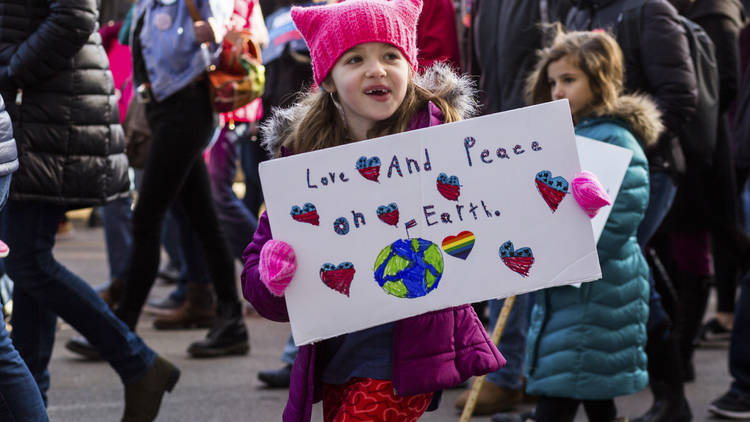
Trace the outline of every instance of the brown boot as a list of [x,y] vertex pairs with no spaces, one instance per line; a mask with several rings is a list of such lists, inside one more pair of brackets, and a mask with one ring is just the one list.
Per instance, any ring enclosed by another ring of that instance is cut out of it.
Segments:
[[154,328],[162,330],[187,329],[190,328],[210,328],[216,318],[213,294],[213,290],[210,284],[196,283],[189,283],[187,286],[186,300],[182,305],[173,311],[164,315],[158,316],[153,323]]
[[180,370],[163,358],[157,356],[155,362],[146,372],[143,376],[134,382],[125,385],[125,407],[122,422],[149,422],[155,419],[161,405],[162,398],[165,392],[171,392],[178,380],[180,375]]
[[[522,402],[523,394],[522,390],[514,390],[501,387],[491,382],[485,380],[483,383],[479,393],[473,414],[478,416],[487,415],[509,410]],[[455,406],[458,409],[464,409],[471,390],[467,390],[456,399]]]

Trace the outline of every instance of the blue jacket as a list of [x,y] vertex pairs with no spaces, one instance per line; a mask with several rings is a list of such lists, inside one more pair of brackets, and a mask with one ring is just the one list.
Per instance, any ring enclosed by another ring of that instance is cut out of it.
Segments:
[[[184,0],[139,0],[134,13],[131,36],[132,37],[139,21],[143,18],[143,24],[140,35],[143,56],[153,95],[157,101],[161,101],[192,82],[214,62],[218,53],[219,45],[213,41],[207,49],[203,49],[195,39],[193,28],[193,20]],[[193,0],[204,20],[211,18],[216,24],[212,26],[218,39],[222,39],[225,32],[225,27],[233,11],[234,2],[230,0]],[[136,86],[145,81],[135,81]]]
[[649,289],[647,265],[636,239],[636,232],[645,212],[649,197],[648,164],[641,144],[633,133],[654,143],[660,130],[659,115],[652,102],[642,97],[621,97],[612,115],[584,118],[575,128],[576,134],[633,150],[633,156],[597,247],[603,276],[601,280],[583,284],[580,288],[565,286],[538,291],[527,342],[526,366],[527,393],[587,400],[601,400],[634,393],[643,389],[648,383],[645,352]]

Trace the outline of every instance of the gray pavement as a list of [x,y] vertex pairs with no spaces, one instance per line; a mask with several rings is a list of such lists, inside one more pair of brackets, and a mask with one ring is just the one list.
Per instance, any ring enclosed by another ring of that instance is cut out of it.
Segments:
[[[151,328],[152,317],[143,316],[137,331],[152,348],[181,368],[182,376],[174,391],[165,398],[157,421],[278,421],[287,398],[287,390],[266,390],[255,376],[259,370],[280,367],[279,355],[288,335],[288,326],[253,316],[246,319],[251,336],[251,351],[248,356],[205,360],[189,359],[185,351],[189,343],[205,336],[205,330],[192,330],[161,332]],[[63,347],[65,341],[77,333],[69,326],[61,321],[50,366],[52,384],[49,394],[49,415],[52,422],[118,421],[123,407],[123,389],[115,372],[106,363],[82,361]],[[76,220],[76,231],[67,238],[59,240],[55,252],[58,260],[93,285],[101,284],[107,277],[108,272],[101,229],[88,229]],[[706,410],[710,401],[724,392],[730,381],[726,365],[727,347],[697,350],[696,361],[697,382],[686,385],[695,421],[710,420]],[[632,417],[640,415],[650,406],[651,394],[647,391],[616,399],[620,415]],[[458,414],[453,407],[454,400],[462,390],[451,390],[444,393],[441,407],[437,411],[426,414],[421,421],[458,421]],[[162,297],[169,291],[169,287],[157,285],[151,295]],[[314,409],[313,421],[322,421],[320,403]],[[476,417],[476,421],[488,421],[490,417]],[[577,420],[586,421],[580,410]],[[519,410],[529,409],[529,405],[524,405]],[[127,259],[124,251],[120,259]]]

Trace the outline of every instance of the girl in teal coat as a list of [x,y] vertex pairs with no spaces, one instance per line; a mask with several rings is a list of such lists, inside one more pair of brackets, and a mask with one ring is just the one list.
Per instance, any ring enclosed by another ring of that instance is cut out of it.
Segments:
[[636,233],[647,206],[649,197],[648,165],[643,149],[655,142],[662,129],[660,115],[652,101],[642,95],[622,95],[623,79],[623,55],[615,40],[605,32],[559,32],[551,46],[540,53],[541,60],[527,81],[527,97],[532,104],[565,98],[569,101],[576,134],[633,150],[633,156],[597,247],[603,279],[577,287],[565,286],[538,291],[527,342],[526,368],[527,392],[540,396],[535,412],[536,421],[572,421],[581,402],[590,421],[612,422],[616,417],[614,397],[634,393],[645,388],[648,382],[645,351],[649,288],[647,265],[636,239]]

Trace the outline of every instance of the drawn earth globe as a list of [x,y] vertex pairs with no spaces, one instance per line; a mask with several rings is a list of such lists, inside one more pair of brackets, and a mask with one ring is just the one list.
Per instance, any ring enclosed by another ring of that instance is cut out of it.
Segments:
[[376,281],[387,293],[400,298],[415,298],[424,296],[437,288],[443,272],[443,260],[440,248],[436,244],[418,237],[417,239],[400,239],[382,249],[376,259],[374,266],[374,277]]

